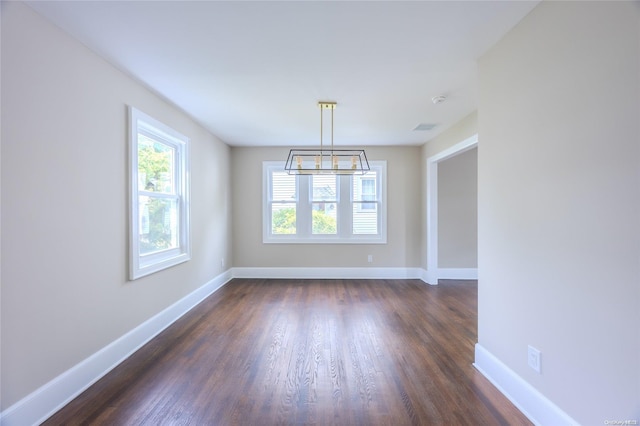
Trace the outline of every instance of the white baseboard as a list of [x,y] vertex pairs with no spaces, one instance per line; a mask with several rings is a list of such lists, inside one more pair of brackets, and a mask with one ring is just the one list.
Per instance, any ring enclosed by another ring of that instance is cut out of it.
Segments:
[[292,267],[234,267],[232,273],[234,278],[268,278],[291,279],[423,279],[424,271],[420,268],[386,268],[364,267],[360,268],[356,267],[352,268],[347,267],[343,268],[322,268],[304,267],[300,268]]
[[474,367],[482,374],[527,417],[536,425],[575,425],[579,424],[532,386],[504,364],[497,358],[478,343],[475,346],[475,358]]
[[156,315],[57,377],[0,413],[0,425],[5,426],[14,426],[37,425],[44,421],[110,371],[145,344],[215,291],[231,280],[232,275],[230,270],[218,276]]
[[477,268],[438,268],[436,272],[437,279],[447,279],[470,280],[478,280],[478,272]]
[[422,274],[421,279],[426,283],[432,285],[437,285],[438,283],[437,277],[435,273],[433,271],[422,269]]
[[433,285],[437,285],[439,279],[473,280],[478,280],[478,272],[477,268],[438,268],[433,270],[423,270],[422,280],[427,283]]

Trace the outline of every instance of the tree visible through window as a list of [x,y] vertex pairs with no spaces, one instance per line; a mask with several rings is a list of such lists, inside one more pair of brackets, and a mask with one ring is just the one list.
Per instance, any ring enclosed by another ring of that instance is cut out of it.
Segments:
[[263,206],[263,241],[269,243],[279,242],[298,243],[367,243],[386,243],[386,211],[384,186],[386,167],[386,162],[370,162],[372,170],[365,175],[289,175],[283,170],[284,164],[279,162],[265,162],[263,168],[264,173],[263,182],[264,193]]
[[[177,217],[176,189],[173,177],[174,173],[175,151],[173,147],[153,140],[142,134],[138,134],[138,181],[144,185],[144,189],[139,190],[139,198],[141,214],[141,220],[139,237],[140,241],[140,254],[145,254],[176,247],[178,230]],[[169,198],[156,196],[159,194],[173,196]]]
[[338,200],[337,175],[316,175],[310,177],[311,181],[312,227],[312,234],[325,235],[335,235],[337,232],[337,202]]
[[188,190],[188,139],[154,119],[131,107],[130,114],[131,134],[131,278],[134,279],[190,259],[189,231]]
[[272,173],[272,184],[270,188],[270,192],[272,225],[272,233],[280,235],[287,234],[291,235],[296,233],[296,210],[297,194],[295,177],[284,172],[276,172]]

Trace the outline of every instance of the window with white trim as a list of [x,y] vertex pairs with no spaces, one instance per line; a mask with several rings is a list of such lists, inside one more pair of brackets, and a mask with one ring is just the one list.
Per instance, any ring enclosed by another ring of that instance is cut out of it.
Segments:
[[263,162],[263,243],[386,243],[386,161],[370,161],[371,171],[363,175],[289,175],[284,169],[284,162]]
[[189,160],[188,156],[189,139],[155,119],[130,106],[129,112],[130,136],[130,276],[132,280],[190,260],[189,209]]

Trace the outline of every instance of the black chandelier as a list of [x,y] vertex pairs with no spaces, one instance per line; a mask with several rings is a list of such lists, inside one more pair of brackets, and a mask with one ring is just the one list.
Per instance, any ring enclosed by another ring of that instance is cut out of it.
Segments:
[[[291,149],[288,156],[285,166],[285,170],[290,174],[301,174],[305,175],[320,174],[353,174],[362,175],[368,172],[370,168],[364,149],[334,149],[333,131],[334,127],[334,111],[337,105],[337,102],[317,102],[320,109],[320,149]],[[331,142],[330,149],[325,149],[323,145],[323,118],[325,110],[330,110],[331,114]]]

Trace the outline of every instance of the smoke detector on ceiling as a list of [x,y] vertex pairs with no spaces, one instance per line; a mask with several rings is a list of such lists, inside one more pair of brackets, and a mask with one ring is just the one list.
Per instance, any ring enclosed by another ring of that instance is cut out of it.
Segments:
[[440,96],[434,96],[432,99],[433,104],[439,104],[445,101],[446,100],[446,96],[442,95],[438,95]]

